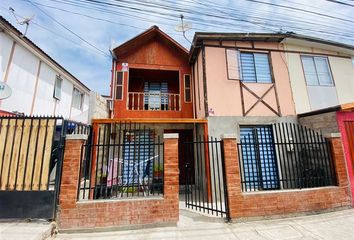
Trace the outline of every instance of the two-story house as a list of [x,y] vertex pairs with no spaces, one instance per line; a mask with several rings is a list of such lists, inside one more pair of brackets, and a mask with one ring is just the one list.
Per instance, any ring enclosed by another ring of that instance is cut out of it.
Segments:
[[32,116],[41,115],[63,116],[66,119],[84,123],[89,123],[89,107],[90,89],[46,53],[28,38],[25,36],[5,19],[0,16],[0,81],[5,83],[10,88],[12,93],[10,97],[0,100],[0,114],[6,115],[11,114],[16,114]]
[[284,52],[280,51],[284,48],[279,44],[283,37],[278,35],[260,34],[206,33],[196,33],[193,42],[190,53],[190,62],[193,69],[195,84],[195,98],[196,118],[208,118],[208,134],[218,137],[225,132],[240,134],[240,129],[246,134],[252,128],[243,126],[255,125],[259,126],[284,121],[296,122],[296,114],[293,102],[290,81],[285,60]]
[[[276,164],[277,159],[286,151],[285,156],[290,156],[291,149],[275,150],[269,149],[265,151],[256,147],[260,144],[278,141],[292,142],[298,135],[293,125],[287,125],[276,132],[272,124],[281,122],[301,124],[300,129],[304,126],[327,133],[341,132],[346,153],[349,172],[354,187],[353,167],[354,163],[352,157],[354,153],[353,137],[354,121],[353,107],[354,97],[354,70],[353,65],[354,47],[340,43],[294,34],[225,33],[196,33],[193,42],[190,53],[190,61],[193,71],[196,117],[208,120],[208,133],[218,137],[224,133],[235,133],[239,140],[243,140],[248,148],[242,152],[244,158],[248,158],[242,165],[253,167],[255,162],[261,162],[261,173],[267,168],[272,169]],[[308,136],[301,136],[300,141],[313,138]]]
[[[150,140],[159,135],[161,140],[164,133],[179,133],[179,137],[180,141],[193,141],[193,129],[198,125],[206,127],[204,119],[197,120],[195,117],[193,101],[193,83],[190,66],[188,60],[189,54],[187,50],[173,39],[162,31],[155,25],[144,32],[122,44],[112,50],[114,57],[112,67],[111,92],[111,96],[113,100],[113,107],[112,118],[119,122],[131,122],[143,124],[148,131],[137,133],[141,135],[138,137]],[[186,180],[183,173],[185,153],[181,147],[179,155],[181,160],[179,164],[181,171],[180,182]],[[130,141],[135,138],[131,138],[125,141]]]

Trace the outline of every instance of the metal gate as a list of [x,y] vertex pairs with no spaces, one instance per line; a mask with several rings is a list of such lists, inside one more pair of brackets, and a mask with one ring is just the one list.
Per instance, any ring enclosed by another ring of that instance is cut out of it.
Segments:
[[349,150],[349,154],[350,158],[349,161],[351,161],[351,163],[352,169],[348,170],[351,171],[354,173],[354,121],[344,121],[344,125],[347,137],[347,139]]
[[228,221],[230,220],[229,215],[227,191],[223,149],[223,142],[213,137],[198,136],[195,141],[182,143],[185,149],[186,169],[186,182],[184,194],[185,204],[186,207],[203,213],[224,218]]
[[55,211],[59,192],[62,162],[65,139],[65,135],[71,132],[78,131],[78,124],[73,122],[66,121],[62,118],[52,117],[37,117],[13,116],[11,117],[0,117],[0,218],[38,218],[53,219],[55,216]]

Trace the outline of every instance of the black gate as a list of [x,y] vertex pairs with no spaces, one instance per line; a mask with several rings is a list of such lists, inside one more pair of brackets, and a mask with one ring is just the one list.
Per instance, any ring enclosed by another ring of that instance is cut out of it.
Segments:
[[245,192],[286,189],[297,189],[330,186],[336,185],[335,169],[331,154],[330,147],[328,140],[318,132],[294,123],[279,123],[266,126],[240,126],[240,142],[238,146],[242,190]]
[[157,136],[155,130],[139,123],[125,122],[117,122],[113,120],[108,123],[95,124],[94,130],[92,134],[91,141],[82,146],[82,153],[80,163],[80,173],[78,185],[77,200],[112,199],[140,198],[145,198],[163,195],[164,158],[163,155],[164,148],[159,136]]
[[67,121],[62,118],[52,117],[40,117],[12,116],[10,117],[0,117],[0,218],[16,218],[20,219],[31,218],[37,218],[54,219],[59,191],[63,154],[66,134],[72,132],[83,131],[82,127],[77,123]]
[[227,190],[225,171],[223,149],[223,142],[215,138],[199,136],[195,141],[182,143],[185,149],[186,169],[186,184],[184,188],[185,207],[204,213],[225,218],[229,221],[229,216]]

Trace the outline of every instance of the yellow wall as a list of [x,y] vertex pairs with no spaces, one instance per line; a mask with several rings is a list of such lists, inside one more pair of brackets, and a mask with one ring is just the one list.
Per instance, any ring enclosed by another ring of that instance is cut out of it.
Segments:
[[[326,104],[321,108],[331,107],[335,105],[354,102],[354,69],[351,60],[352,59],[333,56],[329,56],[328,58],[334,82],[336,96],[326,96],[327,100],[329,97],[333,98],[330,102],[333,104]],[[297,114],[317,110],[310,106],[315,104],[311,104],[302,65],[300,55],[300,53],[292,53],[286,52],[286,59],[288,64],[290,80]],[[315,55],[319,53],[323,53],[333,55],[337,55],[338,53],[317,48],[300,46],[292,44],[284,43],[285,49],[286,50],[304,52],[310,52],[310,55]],[[324,99],[318,99],[318,101],[324,101]]]

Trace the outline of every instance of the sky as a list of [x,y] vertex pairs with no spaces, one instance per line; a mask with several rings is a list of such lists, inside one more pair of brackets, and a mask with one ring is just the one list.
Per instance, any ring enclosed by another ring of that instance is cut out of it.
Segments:
[[[189,49],[195,32],[292,32],[354,45],[354,0],[340,0],[336,1],[328,0],[245,0],[149,0],[145,1],[133,0],[0,0],[0,14],[23,33],[27,27],[18,23],[13,15],[8,9],[12,7],[19,21],[26,17],[34,16],[29,25],[26,36],[92,90],[108,96],[111,72],[111,59],[109,50],[132,38],[152,26],[156,25],[186,48]],[[186,40],[181,32],[177,30],[177,26],[181,24],[180,14],[184,15],[184,21],[191,27],[186,33]]]

